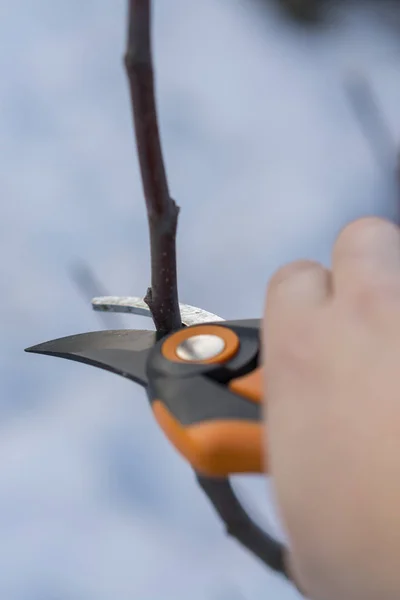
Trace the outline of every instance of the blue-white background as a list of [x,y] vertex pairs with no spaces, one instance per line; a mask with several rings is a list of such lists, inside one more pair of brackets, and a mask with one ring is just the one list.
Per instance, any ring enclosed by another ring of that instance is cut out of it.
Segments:
[[[191,471],[166,442],[152,420],[143,392],[122,378],[75,363],[23,354],[24,347],[53,338],[103,327],[70,278],[71,265],[81,258],[92,266],[111,294],[143,295],[149,282],[149,256],[146,218],[133,135],[127,85],[122,65],[125,36],[125,2],[121,0],[3,0],[0,4],[0,252],[0,599],[5,600],[170,600],[293,600],[299,596],[226,537],[203,495],[196,489]],[[304,256],[328,262],[331,245],[340,226],[365,212],[395,217],[398,195],[389,163],[382,171],[376,162],[343,93],[343,78],[350,67],[362,68],[372,82],[393,135],[400,134],[400,46],[391,16],[363,10],[358,2],[335,14],[336,26],[309,34],[282,20],[271,8],[264,12],[249,0],[155,0],[154,5],[154,48],[161,133],[172,193],[182,208],[178,236],[180,299],[228,318],[260,316],[268,277],[281,263]],[[241,483],[247,499],[267,522],[271,515],[266,480]],[[124,317],[125,326],[150,326],[144,318]]]

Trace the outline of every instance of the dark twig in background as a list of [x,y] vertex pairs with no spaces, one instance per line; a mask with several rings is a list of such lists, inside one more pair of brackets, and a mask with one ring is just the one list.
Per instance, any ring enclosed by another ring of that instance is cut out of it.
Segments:
[[288,15],[294,20],[300,23],[307,24],[312,24],[319,23],[321,16],[321,0],[279,0],[278,3],[284,11],[286,15]]
[[[94,274],[93,269],[86,264],[82,259],[79,262],[74,264],[70,269],[70,276],[77,289],[86,303],[94,297],[108,296],[106,289],[99,281]],[[98,316],[100,320],[107,328],[111,327],[114,329],[124,329],[124,320],[118,315],[116,313],[110,314],[103,312],[99,312]]]
[[[338,15],[347,9],[350,3],[346,0],[273,0],[280,7],[284,15],[299,25],[304,25],[314,27],[320,26],[329,23],[335,22]],[[358,0],[352,4],[357,4],[373,10],[375,18],[382,19],[387,22],[389,17],[391,25],[396,27],[399,17],[400,0]],[[261,0],[261,3],[267,6],[271,4],[271,0]]]
[[129,84],[137,147],[147,211],[150,237],[151,259],[151,286],[148,290],[145,299],[150,309],[156,329],[159,333],[164,334],[182,327],[178,299],[176,255],[176,237],[179,208],[170,196],[161,148],[154,91],[154,82],[151,43],[151,0],[129,0],[128,23],[128,39],[125,57],[125,63]]
[[392,172],[395,178],[398,192],[397,213],[397,220],[400,221],[400,154],[398,146],[385,120],[381,109],[379,106],[372,88],[367,78],[357,70],[345,79],[344,86],[351,106],[373,154],[385,173]]
[[106,296],[107,294],[105,289],[95,276],[91,267],[89,267],[82,259],[80,261],[72,265],[70,269],[70,275],[72,280],[83,297],[85,301],[96,296]]
[[363,133],[377,161],[386,172],[395,162],[397,153],[395,141],[385,120],[374,93],[372,87],[366,77],[360,71],[355,71],[345,79],[345,88],[350,104],[359,123]]

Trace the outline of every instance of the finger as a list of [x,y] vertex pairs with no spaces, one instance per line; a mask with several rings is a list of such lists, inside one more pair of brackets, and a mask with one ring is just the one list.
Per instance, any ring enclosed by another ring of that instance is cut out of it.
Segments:
[[400,290],[400,230],[398,226],[387,220],[374,217],[367,217],[355,221],[346,226],[339,235],[335,244],[332,255],[333,287],[336,294],[343,290],[353,290],[360,287],[373,288],[379,286],[384,282],[398,281]]
[[289,264],[278,270],[272,277],[268,285],[265,316],[267,322],[273,322],[309,311],[325,303],[330,294],[330,272],[319,263],[308,260],[301,260]]
[[[274,381],[282,370],[286,373],[287,365],[302,359],[312,350],[312,330],[316,315],[316,311],[328,301],[331,295],[330,272],[319,263],[313,261],[303,260],[291,263],[278,270],[271,279],[268,287],[262,334],[263,351],[266,360],[264,374],[270,380],[271,369],[274,373]],[[289,377],[294,376],[295,368]]]
[[300,570],[297,564],[296,557],[290,549],[287,549],[285,555],[285,565],[287,574],[299,593],[305,597],[304,584],[300,582],[302,581],[302,577],[300,574]]
[[[282,491],[282,479],[291,467],[289,457],[296,456],[298,435],[295,430],[304,427],[304,420],[307,416],[306,392],[301,374],[303,361],[307,359],[310,349],[310,334],[315,314],[330,300],[330,272],[319,263],[313,261],[303,260],[287,265],[277,271],[271,279],[268,287],[263,328],[264,399],[263,410],[265,464],[269,465],[270,472],[275,476],[279,474],[280,483],[277,489],[278,502],[288,494]],[[289,553],[287,565],[289,571],[297,584],[303,587]]]

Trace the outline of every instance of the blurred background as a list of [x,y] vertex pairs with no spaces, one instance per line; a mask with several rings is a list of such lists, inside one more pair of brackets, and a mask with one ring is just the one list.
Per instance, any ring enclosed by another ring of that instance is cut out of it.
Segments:
[[[147,223],[133,135],[127,84],[122,64],[125,39],[126,2],[122,0],[3,0],[0,4],[0,115],[1,154],[0,281],[0,597],[4,600],[256,600],[295,600],[299,595],[228,538],[186,466],[153,423],[143,391],[122,378],[75,363],[23,353],[23,348],[49,339],[104,327],[101,317],[90,310],[89,290],[82,291],[76,283],[76,268],[87,264],[108,292],[114,295],[144,295],[150,279]],[[303,256],[329,263],[330,248],[338,231],[347,221],[369,213],[398,219],[399,183],[395,176],[397,144],[400,132],[399,2],[371,1],[154,0],[153,34],[159,116],[171,191],[181,208],[178,237],[180,299],[231,319],[260,316],[268,277],[283,263]],[[265,478],[239,478],[240,495],[269,530],[284,536]],[[151,321],[144,318],[108,316],[108,327],[151,328]]]

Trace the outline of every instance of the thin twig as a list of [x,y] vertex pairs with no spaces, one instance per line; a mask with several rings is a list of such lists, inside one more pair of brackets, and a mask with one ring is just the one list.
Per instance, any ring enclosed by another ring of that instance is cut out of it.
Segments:
[[366,77],[360,71],[356,71],[347,77],[344,83],[345,90],[356,117],[374,155],[377,161],[385,171],[393,165],[397,154],[396,145],[389,128],[384,118],[371,86]]
[[129,84],[136,139],[149,225],[151,256],[151,286],[147,292],[145,300],[151,311],[157,332],[164,334],[182,327],[178,299],[176,255],[176,237],[179,208],[169,194],[168,186],[161,147],[156,110],[151,44],[151,0],[129,0],[128,23],[128,36],[125,63]]
[[400,224],[400,154],[395,140],[385,120],[381,109],[378,105],[373,89],[368,80],[362,73],[356,71],[344,81],[344,86],[350,103],[370,148],[376,159],[385,173],[392,170],[394,172],[397,194],[396,210],[397,214],[396,222]]
[[[102,284],[97,279],[92,269],[82,260],[71,267],[70,272],[71,278],[78,290],[81,294],[85,302],[90,302],[93,297],[106,296],[106,291]],[[115,314],[111,315],[105,312],[101,312],[98,316],[107,328],[111,327],[114,329],[124,329],[124,323],[120,315]]]

